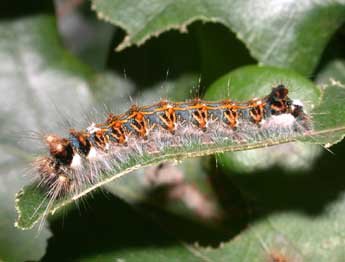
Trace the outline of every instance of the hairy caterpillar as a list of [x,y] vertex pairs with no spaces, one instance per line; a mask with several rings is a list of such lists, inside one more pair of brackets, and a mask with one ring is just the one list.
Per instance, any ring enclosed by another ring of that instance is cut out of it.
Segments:
[[272,89],[271,93],[264,97],[242,102],[227,100],[216,102],[205,101],[198,99],[186,102],[173,102],[165,100],[153,105],[141,107],[134,105],[125,113],[118,115],[110,114],[105,123],[93,124],[80,132],[70,128],[68,138],[64,138],[51,134],[44,135],[44,141],[49,148],[50,156],[40,157],[33,163],[39,178],[39,184],[51,198],[55,199],[70,193],[78,193],[85,185],[98,183],[103,172],[116,171],[124,163],[134,156],[143,154],[156,155],[162,154],[163,150],[171,148],[177,149],[181,148],[186,144],[221,144],[226,143],[239,144],[254,140],[280,138],[302,134],[311,129],[310,117],[305,113],[302,102],[288,98],[288,89],[282,84]]

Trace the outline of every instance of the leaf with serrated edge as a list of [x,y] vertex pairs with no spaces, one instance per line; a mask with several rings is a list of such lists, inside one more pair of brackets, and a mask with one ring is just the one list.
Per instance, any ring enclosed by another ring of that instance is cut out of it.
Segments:
[[113,0],[92,0],[92,7],[97,13],[99,18],[121,27],[127,32],[127,36],[117,48],[118,51],[134,44],[140,45],[153,36],[157,36],[168,30],[175,29],[185,32],[188,25],[195,21],[216,22],[223,24],[236,33],[237,37],[244,42],[251,53],[260,63],[293,69],[308,76],[312,73],[326,44],[332,35],[345,20],[345,4],[340,1],[317,1],[307,0],[278,2],[274,0],[259,1],[255,0],[245,1],[225,0],[205,0],[201,1],[193,0],[162,1],[158,0],[138,1],[134,7],[131,1]]

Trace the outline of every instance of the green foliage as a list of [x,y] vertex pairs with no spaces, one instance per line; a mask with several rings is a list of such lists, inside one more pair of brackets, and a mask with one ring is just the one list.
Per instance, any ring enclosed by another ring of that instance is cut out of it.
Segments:
[[242,40],[252,54],[260,63],[293,69],[306,75],[312,73],[326,44],[334,32],[344,21],[345,6],[339,1],[320,2],[310,0],[296,1],[290,1],[281,3],[271,0],[260,1],[206,0],[200,1],[194,0],[162,1],[158,0],[140,1],[135,8],[128,2],[108,0],[93,0],[93,8],[97,13],[99,18],[123,28],[129,34],[117,48],[120,50],[133,44],[140,45],[150,38],[170,29],[177,29],[183,32],[187,30],[187,26],[194,21],[200,20],[206,22],[217,22],[223,24],[235,33],[238,38]]
[[[88,3],[78,8],[63,1],[56,6],[57,16],[44,4],[18,11],[18,7],[11,7],[0,23],[0,153],[0,261],[50,260],[111,261],[263,261],[282,255],[290,261],[345,261],[344,192],[345,178],[342,174],[342,160],[345,148],[343,142],[333,146],[334,155],[322,149],[321,144],[329,147],[343,140],[345,127],[345,70],[344,35],[345,3],[340,1],[288,1],[283,4],[273,0],[257,1],[164,1],[154,0],[133,2],[127,1],[93,0],[91,9]],[[50,229],[23,231],[14,227],[15,213],[14,193],[27,184],[17,196],[18,228],[30,228],[43,217],[48,203],[43,192],[22,177],[39,151],[38,140],[29,140],[32,131],[65,133],[69,126],[84,128],[88,121],[82,121],[87,111],[88,119],[95,120],[94,105],[99,104],[98,112],[105,105],[115,113],[123,112],[129,106],[128,95],[140,104],[148,104],[164,97],[176,100],[184,100],[203,92],[206,99],[215,100],[227,98],[242,100],[267,94],[271,87],[284,82],[289,88],[291,98],[301,99],[312,117],[313,131],[308,135],[286,139],[280,137],[238,145],[228,144],[199,147],[191,145],[181,149],[164,152],[160,155],[135,159],[113,174],[105,174],[102,182],[92,188],[88,187],[78,196],[69,196],[54,203],[50,211],[55,214],[49,218]],[[156,167],[142,168],[169,160],[186,160],[178,165],[164,164]],[[94,190],[102,185],[104,191]]]

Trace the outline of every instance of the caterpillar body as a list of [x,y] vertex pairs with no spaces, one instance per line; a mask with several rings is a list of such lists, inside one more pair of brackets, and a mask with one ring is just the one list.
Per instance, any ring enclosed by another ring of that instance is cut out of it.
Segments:
[[267,96],[243,102],[238,102],[227,100],[216,102],[205,101],[200,99],[184,102],[174,102],[163,100],[155,104],[141,107],[134,105],[125,113],[118,115],[110,114],[104,123],[93,123],[84,130],[78,131],[70,128],[68,138],[63,138],[53,134],[44,135],[44,141],[48,148],[51,155],[40,157],[33,163],[39,179],[39,184],[51,198],[58,198],[67,194],[79,192],[84,185],[97,183],[101,173],[114,171],[133,155],[144,154],[160,154],[164,148],[178,148],[187,143],[214,144],[220,144],[229,141],[235,144],[240,144],[252,139],[266,138],[273,134],[280,136],[297,135],[311,130],[311,123],[310,118],[304,111],[303,104],[298,100],[288,98],[288,89],[283,85],[277,85]]

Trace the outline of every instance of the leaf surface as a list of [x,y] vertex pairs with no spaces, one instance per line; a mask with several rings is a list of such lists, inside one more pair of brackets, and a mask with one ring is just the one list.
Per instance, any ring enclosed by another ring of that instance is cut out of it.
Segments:
[[311,74],[318,61],[323,50],[328,41],[337,28],[341,26],[345,18],[345,1],[319,1],[305,0],[301,1],[289,0],[282,2],[271,0],[259,1],[253,0],[249,1],[221,0],[195,0],[161,1],[157,0],[139,1],[134,7],[131,1],[93,0],[93,8],[101,19],[121,27],[127,32],[127,36],[116,49],[121,50],[132,45],[141,45],[148,39],[158,35],[170,29],[177,29],[183,32],[187,31],[187,26],[194,21],[199,20],[206,22],[217,22],[223,24],[236,33],[238,38],[244,42],[254,58],[263,64],[293,69],[307,76]]

